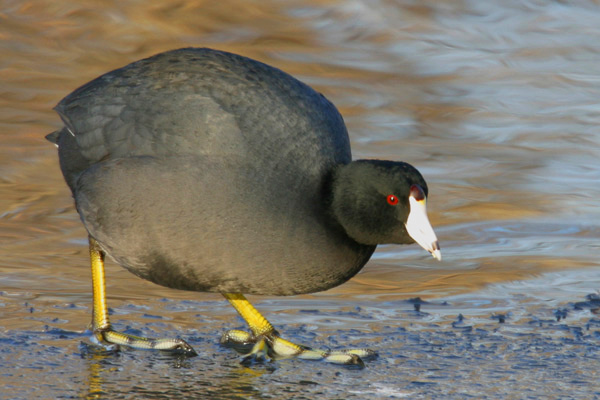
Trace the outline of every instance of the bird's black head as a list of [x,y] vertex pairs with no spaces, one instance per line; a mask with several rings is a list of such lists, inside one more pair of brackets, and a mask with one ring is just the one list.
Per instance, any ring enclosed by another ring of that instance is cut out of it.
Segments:
[[332,183],[332,191],[331,212],[349,236],[359,243],[369,245],[392,243],[406,244],[416,242],[439,258],[439,245],[427,217],[425,205],[428,192],[427,184],[421,174],[409,164],[402,162],[375,160],[359,160],[348,164],[339,166],[334,175]]

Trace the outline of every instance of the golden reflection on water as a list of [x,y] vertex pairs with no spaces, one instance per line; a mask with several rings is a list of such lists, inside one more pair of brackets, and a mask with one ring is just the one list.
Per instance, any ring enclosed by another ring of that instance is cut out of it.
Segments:
[[[590,264],[583,262],[575,262],[571,259],[538,257],[524,260],[518,258],[497,260],[491,259],[482,260],[477,269],[459,269],[448,271],[422,270],[391,266],[373,266],[372,270],[356,277],[343,287],[333,289],[332,293],[339,295],[352,295],[369,294],[379,299],[392,300],[409,297],[436,297],[440,295],[452,295],[480,290],[490,284],[519,280],[528,279],[544,272],[561,271],[572,269],[584,268]],[[508,263],[512,263],[510,269],[506,268]]]

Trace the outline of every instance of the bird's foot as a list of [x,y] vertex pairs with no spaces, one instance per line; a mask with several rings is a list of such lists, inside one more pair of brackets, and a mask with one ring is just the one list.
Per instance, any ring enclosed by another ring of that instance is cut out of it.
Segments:
[[109,327],[108,329],[94,329],[92,336],[92,340],[97,344],[111,350],[118,350],[119,346],[125,346],[137,349],[150,350],[156,350],[165,351],[170,353],[187,357],[192,357],[197,356],[196,351],[185,341],[181,339],[164,338],[154,339],[136,336],[116,331]]
[[138,349],[155,350],[160,350],[169,352],[187,357],[192,357],[197,355],[193,348],[186,342],[181,339],[172,339],[168,338],[160,339],[152,339],[126,334],[113,330],[109,321],[108,308],[106,302],[106,290],[104,264],[105,254],[100,245],[95,239],[89,236],[89,246],[92,274],[93,300],[93,308],[91,328],[92,332],[92,340],[97,344],[109,350],[117,350],[122,345]]
[[269,358],[273,360],[296,357],[300,359],[313,360],[322,360],[330,363],[353,366],[364,368],[364,364],[363,359],[371,359],[376,357],[377,353],[373,350],[367,349],[325,350],[313,349],[309,347],[293,343],[280,337],[278,333],[274,330],[261,335],[255,336],[250,333],[239,330],[230,330],[221,337],[221,344],[226,347],[232,348],[238,352],[245,355],[242,363],[250,363],[256,360],[264,360]]

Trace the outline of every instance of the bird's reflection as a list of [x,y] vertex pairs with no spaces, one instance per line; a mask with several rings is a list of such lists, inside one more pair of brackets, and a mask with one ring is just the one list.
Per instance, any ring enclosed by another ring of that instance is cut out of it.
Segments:
[[[275,364],[271,363],[256,364],[250,367],[242,366],[239,358],[232,359],[230,363],[221,364],[221,369],[216,369],[202,357],[188,358],[167,353],[158,353],[126,349],[121,351],[134,352],[143,356],[135,358],[135,366],[140,367],[139,361],[146,356],[142,363],[143,369],[129,366],[130,359],[119,351],[109,351],[95,346],[81,343],[81,357],[87,360],[87,385],[81,397],[87,399],[101,399],[113,397],[121,394],[142,396],[148,398],[162,397],[177,398],[225,396],[235,398],[262,398],[260,387],[260,379],[263,375],[272,373],[275,369]],[[180,372],[157,377],[158,370],[164,372],[166,362],[168,370]]]

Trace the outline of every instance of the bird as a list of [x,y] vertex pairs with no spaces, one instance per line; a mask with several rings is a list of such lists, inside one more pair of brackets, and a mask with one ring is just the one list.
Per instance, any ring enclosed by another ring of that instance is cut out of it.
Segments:
[[169,288],[189,291],[222,293],[246,322],[251,332],[230,329],[219,340],[224,346],[233,348],[252,361],[295,357],[343,364],[365,366],[363,360],[377,355],[370,349],[321,350],[287,341],[246,298],[245,294],[287,296],[323,291],[346,282],[363,268],[379,244],[418,244],[441,261],[440,245],[426,213],[428,186],[419,171],[407,162],[375,159],[352,159],[349,136],[342,115],[325,96],[280,69],[243,56],[210,48],[182,48],[156,54],[107,73],[74,90],[54,107],[64,126],[45,137],[57,145],[60,168],[74,198],[75,206],[88,234],[93,286],[92,341],[109,348],[126,347],[169,351],[191,357],[198,353],[182,338],[140,338],[114,330],[108,316],[104,263],[106,255],[134,275]]

